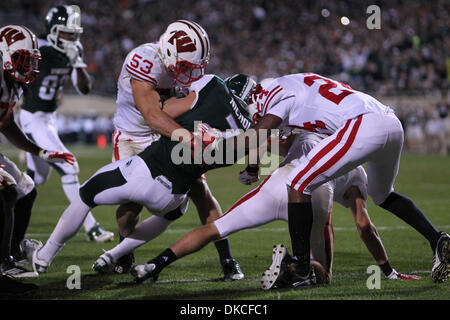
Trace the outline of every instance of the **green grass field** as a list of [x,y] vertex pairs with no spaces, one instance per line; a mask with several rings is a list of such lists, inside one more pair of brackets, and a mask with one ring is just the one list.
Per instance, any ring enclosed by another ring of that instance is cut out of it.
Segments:
[[[286,222],[273,222],[260,228],[239,232],[229,237],[234,256],[239,262],[245,275],[245,280],[233,282],[218,281],[222,274],[215,247],[211,244],[199,252],[175,262],[164,270],[156,283],[149,282],[139,285],[133,284],[131,276],[121,275],[98,275],[91,270],[91,265],[102,252],[113,247],[117,241],[104,244],[87,242],[82,232],[66,244],[49,269],[48,273],[27,281],[35,283],[41,288],[32,298],[41,299],[190,299],[249,299],[253,300],[274,299],[430,299],[450,299],[450,283],[434,284],[430,276],[432,253],[426,240],[399,219],[375,206],[369,199],[369,213],[382,238],[393,267],[401,272],[420,275],[424,279],[416,281],[403,281],[381,280],[381,289],[369,290],[366,285],[368,266],[374,262],[359,237],[350,215],[346,209],[336,204],[334,208],[333,219],[335,234],[334,276],[332,284],[305,290],[284,290],[267,292],[260,289],[260,275],[270,265],[272,246],[277,243],[284,243],[290,247],[290,241]],[[439,230],[450,232],[449,208],[450,204],[450,157],[408,155],[403,157],[400,171],[396,184],[396,190],[413,198]],[[38,195],[27,237],[38,239],[45,242],[68,203],[61,189],[59,176],[54,171],[49,182],[38,188]],[[209,184],[224,211],[251,188],[238,183],[237,176],[240,166],[236,166],[212,171],[207,174]],[[137,263],[145,262],[169,246],[186,232],[199,225],[199,219],[192,205],[186,215],[173,223],[169,230],[156,239],[135,251]],[[80,181],[84,181],[99,168],[110,161],[110,149],[100,150],[93,147],[68,146],[77,156],[81,168]],[[106,206],[93,209],[94,216],[108,229],[117,233],[115,218],[115,208]],[[66,288],[67,268],[70,264],[80,266],[82,273],[81,290],[70,290]],[[4,152],[18,163],[16,150],[8,149]],[[146,211],[142,217],[149,216]]]

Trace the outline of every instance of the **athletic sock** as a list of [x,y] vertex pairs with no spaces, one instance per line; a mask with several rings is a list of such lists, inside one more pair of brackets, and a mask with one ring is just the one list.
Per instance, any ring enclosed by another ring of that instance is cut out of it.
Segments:
[[386,277],[388,277],[393,271],[393,269],[390,264],[389,261],[387,261],[383,264],[379,265],[380,268]]
[[428,240],[433,251],[434,252],[438,240],[440,236],[439,232],[428,219],[425,215],[415,204],[411,199],[395,192],[392,192],[387,198],[380,206],[394,214],[401,219],[414,228]]
[[159,273],[167,266],[171,263],[175,261],[177,258],[173,251],[169,248],[167,248],[159,255],[155,258],[152,259],[147,262],[149,264],[154,264],[155,266],[155,271],[157,274]]
[[90,209],[79,197],[68,206],[61,216],[56,226],[45,245],[38,251],[38,258],[43,260],[49,265],[58,252],[70,238],[74,237],[80,229],[84,220]]
[[222,262],[227,259],[233,259],[229,242],[227,238],[223,239],[222,239],[215,242],[214,243],[215,246],[219,255],[220,261]]
[[19,258],[20,254],[19,244],[23,240],[31,218],[33,204],[37,195],[36,187],[33,190],[23,197],[17,200],[14,211],[14,229],[12,243],[12,253],[15,258]]
[[165,231],[170,225],[171,221],[159,216],[153,215],[145,220],[137,226],[133,232],[125,238],[115,247],[107,252],[113,259],[114,261],[118,261],[122,257],[128,254],[138,247],[155,238]]
[[297,259],[298,263],[298,271],[301,277],[307,275],[310,271],[310,239],[313,220],[313,211],[311,202],[307,202],[303,203],[288,203],[288,217],[289,231],[291,239],[293,254]]
[[[75,175],[62,175],[61,178],[62,187],[65,194],[69,201],[72,202],[74,199],[79,198],[79,190],[80,186],[78,181],[78,177]],[[86,232],[88,232],[98,223],[90,211],[83,222],[83,226]]]

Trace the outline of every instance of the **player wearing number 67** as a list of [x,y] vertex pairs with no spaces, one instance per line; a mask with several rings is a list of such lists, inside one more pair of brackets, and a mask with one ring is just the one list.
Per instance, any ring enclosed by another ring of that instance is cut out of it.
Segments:
[[[443,282],[449,277],[450,253],[450,238],[448,234],[438,231],[412,200],[394,191],[394,182],[398,172],[404,137],[403,129],[393,110],[367,94],[354,90],[349,86],[316,74],[308,73],[301,73],[283,76],[275,79],[263,87],[259,86],[252,95],[252,99],[261,118],[254,128],[255,136],[259,136],[260,129],[273,129],[284,123],[291,127],[304,129],[328,135],[307,154],[293,161],[294,166],[286,180],[288,192],[288,223],[297,275],[295,286],[309,286],[314,284],[314,274],[310,267],[310,238],[313,219],[313,211],[311,203],[311,192],[321,185],[350,171],[363,163],[367,163],[368,192],[375,204],[391,212],[414,228],[428,240],[434,255],[432,278],[435,282]],[[232,139],[241,140],[243,136],[238,136]],[[219,143],[216,148],[224,146]],[[248,143],[247,137],[243,139]],[[239,145],[240,141],[234,141]]]
[[[38,43],[42,58],[40,65],[40,73],[34,82],[24,94],[24,100],[20,114],[20,122],[23,130],[29,138],[42,148],[64,152],[69,152],[59,138],[56,123],[56,110],[59,105],[65,82],[70,78],[75,89],[81,94],[88,94],[91,89],[91,81],[86,69],[86,65],[82,58],[83,49],[79,38],[83,32],[81,25],[81,16],[79,7],[74,5],[61,5],[51,9],[45,17],[45,33],[38,38]],[[76,161],[73,166],[66,163],[55,164],[27,153],[27,171],[37,185],[45,183],[49,178],[52,167],[60,174],[63,191],[70,202],[78,196],[79,183],[78,179],[79,167]],[[91,212],[83,222],[89,240],[101,242],[108,241],[113,237],[113,233],[104,230],[96,221]]]

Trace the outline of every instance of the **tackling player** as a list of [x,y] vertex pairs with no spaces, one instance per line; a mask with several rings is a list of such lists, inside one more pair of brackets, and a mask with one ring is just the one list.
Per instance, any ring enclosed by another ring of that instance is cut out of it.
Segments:
[[[66,162],[73,165],[74,158],[71,154],[45,150],[40,148],[26,137],[14,120],[13,109],[23,92],[23,88],[34,81],[39,71],[39,61],[41,57],[35,36],[27,27],[16,25],[8,25],[0,29],[0,123],[0,132],[14,145],[20,149],[31,153],[43,159],[55,162]],[[17,265],[17,261],[12,256],[12,250],[13,240],[23,238],[31,215],[31,208],[34,198],[34,183],[27,175],[19,171],[17,167],[8,159],[0,154],[0,201],[1,205],[0,216],[1,233],[0,242],[0,290],[11,292],[27,291],[36,287],[32,285],[16,283],[7,276],[21,278],[27,271]]]
[[[368,192],[376,204],[393,213],[417,230],[429,241],[434,257],[432,272],[433,282],[441,282],[446,280],[450,273],[450,236],[444,232],[439,232],[412,200],[394,191],[393,185],[398,172],[403,139],[403,129],[392,109],[384,105],[371,96],[355,90],[346,85],[319,75],[310,73],[300,73],[277,78],[254,94],[253,101],[257,103],[258,113],[262,118],[255,127],[254,139],[260,135],[259,129],[269,129],[278,127],[284,120],[291,126],[329,135],[313,148],[306,156],[296,160],[295,165],[287,179],[288,195],[288,219],[294,259],[296,268],[291,284],[296,287],[314,285],[314,273],[310,267],[310,237],[313,218],[311,199],[311,191],[326,182],[348,172],[360,164],[367,163]],[[214,143],[214,148],[223,148],[223,143]],[[238,144],[242,137],[238,136],[234,142]]]
[[[100,169],[80,187],[80,198],[70,204],[61,217],[56,227],[45,245],[27,240],[22,241],[22,248],[37,273],[46,272],[50,264],[65,242],[76,234],[85,216],[90,209],[98,205],[109,205],[133,202],[144,206],[154,215],[140,223],[128,237],[142,244],[158,236],[175,220],[186,212],[188,203],[187,195],[193,183],[208,170],[227,165],[226,163],[208,165],[204,163],[194,164],[191,160],[191,147],[184,148],[182,144],[163,136],[136,156],[119,160]],[[187,97],[172,100],[165,105],[165,111],[178,122],[180,136],[191,136],[190,132],[194,130],[195,120],[208,121],[221,130],[232,129],[241,129],[246,130],[252,125],[244,102],[230,93],[222,79],[212,75],[206,75],[191,85],[191,91]],[[99,270],[104,267],[113,266],[116,262],[107,255],[103,255],[94,268]],[[189,160],[178,164],[174,164],[176,154]]]
[[[80,10],[78,6],[72,5],[62,5],[50,9],[45,19],[45,34],[38,38],[38,43],[42,58],[40,64],[40,72],[37,78],[25,93],[20,115],[20,123],[23,130],[31,140],[42,147],[63,152],[69,152],[59,138],[56,120],[56,110],[59,105],[65,82],[70,78],[77,92],[84,95],[89,93],[91,89],[91,81],[82,58],[82,46],[79,40],[83,30],[80,23]],[[77,161],[72,165],[63,163],[57,164],[51,163],[27,152],[27,171],[37,185],[45,183],[48,179],[53,167],[61,177],[61,182],[64,193],[70,202],[77,197],[79,190],[79,183],[78,179],[79,167]],[[104,242],[109,241],[114,237],[113,233],[103,229],[90,212],[83,223],[88,241]]]
[[[157,42],[144,44],[132,50],[125,59],[118,81],[117,110],[114,116],[115,131],[113,135],[113,161],[124,159],[138,154],[153,142],[160,138],[160,133],[165,136],[170,137],[169,133],[178,126],[166,113],[161,110],[161,100],[166,100],[169,96],[189,92],[189,86],[203,77],[205,68],[209,62],[210,46],[208,35],[202,27],[194,22],[186,20],[180,20],[170,24]],[[189,195],[196,207],[202,224],[213,221],[222,215],[222,210],[209,189],[206,179],[203,175],[195,181],[191,188]],[[116,212],[119,229],[120,241],[133,232],[143,206],[135,203],[125,203],[120,205]],[[243,275],[237,262],[232,255],[228,239],[221,239],[215,243],[220,259],[225,278],[230,279],[241,279]],[[128,273],[134,261],[134,256],[132,251],[129,255],[122,257],[115,266],[114,273]]]
[[[220,218],[212,223],[195,229],[189,232],[169,248],[164,251],[164,255],[173,255],[178,259],[199,250],[212,241],[244,229],[253,228],[277,220],[288,221],[287,208],[287,194],[284,189],[285,180],[294,166],[291,161],[309,152],[311,148],[322,140],[324,136],[302,130],[292,134],[284,128],[288,133],[280,134],[283,138],[280,144],[280,154],[285,157],[280,167],[270,175],[256,188],[249,192],[239,200]],[[367,212],[365,202],[367,198],[367,178],[363,167],[358,167],[348,173],[321,186],[312,192],[312,200],[314,215],[314,220],[311,237],[311,248],[312,264],[317,273],[318,283],[330,283],[332,279],[332,267],[334,240],[333,228],[331,222],[331,213],[333,197],[335,201],[349,208],[361,237],[374,258],[380,266],[388,279],[417,279],[418,277],[405,275],[397,272],[390,265],[384,247],[375,227],[371,222]],[[285,282],[290,276],[288,261],[291,262],[286,249],[283,245],[274,246],[273,265],[264,274],[262,280],[263,289],[279,288],[290,284]],[[159,274],[171,261],[165,261],[160,255],[144,264],[134,267],[133,274],[136,282],[141,282],[150,277],[156,278]],[[282,269],[284,277],[275,282],[276,275]]]

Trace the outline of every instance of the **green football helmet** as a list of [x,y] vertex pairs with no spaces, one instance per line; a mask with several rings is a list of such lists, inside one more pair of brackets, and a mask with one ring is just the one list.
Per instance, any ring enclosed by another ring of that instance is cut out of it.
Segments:
[[61,5],[50,9],[45,18],[46,22],[45,26],[46,30],[47,40],[51,43],[52,47],[61,52],[65,53],[67,44],[79,41],[80,36],[83,32],[83,28],[81,26],[81,19],[80,8],[76,5]]
[[228,88],[232,94],[236,96],[242,100],[247,104],[249,103],[249,99],[253,90],[257,84],[250,76],[243,74],[236,74],[225,79],[225,83]]

